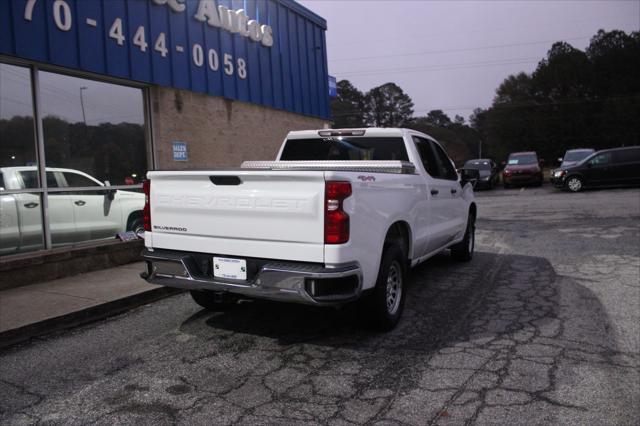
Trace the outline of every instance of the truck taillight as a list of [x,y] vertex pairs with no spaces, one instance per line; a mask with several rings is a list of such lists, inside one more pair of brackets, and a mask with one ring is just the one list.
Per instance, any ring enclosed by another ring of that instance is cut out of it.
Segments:
[[150,197],[150,187],[151,183],[150,180],[143,180],[143,189],[145,197],[145,202],[143,210],[143,222],[145,231],[151,231],[151,220]]
[[352,190],[350,182],[342,181],[327,181],[325,184],[325,244],[342,244],[348,242],[349,238],[349,216],[343,209],[343,201],[352,194]]

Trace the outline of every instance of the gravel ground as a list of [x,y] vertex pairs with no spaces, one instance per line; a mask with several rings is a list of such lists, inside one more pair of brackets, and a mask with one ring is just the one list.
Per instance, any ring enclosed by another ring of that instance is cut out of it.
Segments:
[[545,188],[484,191],[478,194],[479,213],[477,251],[472,263],[459,264],[443,253],[413,270],[404,318],[393,332],[376,335],[351,309],[331,310],[267,302],[247,302],[228,312],[210,313],[199,309],[185,293],[113,318],[0,352],[0,424],[170,424],[344,424],[355,423],[410,424],[552,424],[635,425],[640,424],[640,189],[589,191],[573,195]]

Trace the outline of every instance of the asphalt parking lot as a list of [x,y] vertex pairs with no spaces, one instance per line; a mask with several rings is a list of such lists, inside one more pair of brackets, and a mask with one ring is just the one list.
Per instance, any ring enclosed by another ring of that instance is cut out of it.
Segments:
[[413,270],[405,314],[396,331],[380,335],[368,330],[354,310],[327,310],[268,302],[250,302],[222,314],[202,311],[184,293],[107,320],[0,352],[0,424],[50,424],[157,424],[178,423],[207,424],[496,424],[561,424],[628,425],[640,423],[640,189],[597,190],[573,194],[556,191],[546,185],[541,188],[485,191],[478,193],[479,215],[476,254],[471,263],[459,264],[442,254]]

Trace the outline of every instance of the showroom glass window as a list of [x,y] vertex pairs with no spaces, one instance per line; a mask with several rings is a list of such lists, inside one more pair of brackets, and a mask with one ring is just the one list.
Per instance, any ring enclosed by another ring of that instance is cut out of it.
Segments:
[[34,134],[34,123],[30,68],[0,63],[0,255],[12,254],[23,251],[44,249],[44,233],[42,223],[42,196],[40,192],[11,192],[40,188],[37,169],[38,165],[36,140]]
[[[35,67],[19,66],[1,63],[0,68],[0,166],[3,171],[1,196],[0,255],[113,239],[121,232],[140,230],[144,200],[140,187],[148,166],[143,89],[40,70]],[[36,123],[41,124],[42,134],[36,134]],[[39,98],[39,109],[33,106],[33,98]],[[44,171],[38,164],[39,159],[44,165]]]
[[65,168],[82,171],[102,182],[109,181],[111,185],[121,185],[139,183],[146,172],[147,167],[144,122],[143,94],[141,89],[107,83],[41,71],[39,76],[41,112],[43,122],[45,154],[47,167]]

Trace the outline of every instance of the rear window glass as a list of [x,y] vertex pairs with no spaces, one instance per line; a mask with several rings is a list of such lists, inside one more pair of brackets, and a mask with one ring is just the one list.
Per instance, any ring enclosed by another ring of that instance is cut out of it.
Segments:
[[287,140],[280,159],[284,161],[307,161],[338,160],[392,160],[409,161],[403,138],[399,137],[355,137],[343,136],[339,137],[303,139],[293,139]]
[[538,163],[537,156],[534,154],[518,154],[514,155],[510,155],[508,161],[508,165],[529,165]]
[[465,163],[464,167],[467,168],[473,168],[481,170],[488,170],[492,169],[490,161],[482,160],[470,160]]

